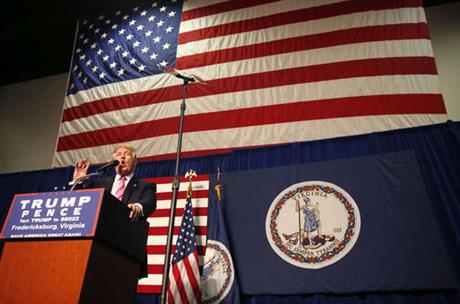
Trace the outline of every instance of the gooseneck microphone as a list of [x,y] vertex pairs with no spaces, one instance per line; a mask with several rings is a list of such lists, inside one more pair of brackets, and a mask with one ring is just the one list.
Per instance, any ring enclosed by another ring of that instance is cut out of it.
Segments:
[[71,191],[73,191],[76,187],[77,185],[90,178],[94,176],[100,175],[104,173],[107,169],[112,168],[120,164],[121,163],[117,160],[112,160],[111,162],[97,169],[95,172],[82,176],[75,181],[72,186],[70,190]]
[[178,73],[174,75],[175,77],[179,78],[188,82],[195,82],[195,79],[192,77],[185,76],[179,73]]
[[118,166],[120,162],[117,160],[112,160],[111,162],[97,169],[96,172],[100,173],[106,171],[108,169]]

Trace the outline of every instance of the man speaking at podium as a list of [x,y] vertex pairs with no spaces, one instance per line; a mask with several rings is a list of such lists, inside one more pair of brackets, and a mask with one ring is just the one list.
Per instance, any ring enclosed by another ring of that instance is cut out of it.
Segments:
[[[113,160],[119,161],[115,168],[116,176],[112,177],[90,179],[89,181],[84,184],[83,188],[104,188],[117,198],[131,210],[129,217],[133,222],[137,222],[140,217],[147,218],[156,208],[156,185],[137,178],[134,174],[135,167],[137,163],[135,149],[129,146],[122,145],[116,147],[113,154]],[[86,175],[90,164],[86,159],[81,159],[75,165],[73,177],[73,182]]]
[[[113,158],[115,166],[116,175],[113,177],[99,178],[91,179],[84,184],[83,188],[104,188],[117,198],[130,209],[129,217],[133,222],[137,222],[141,217],[146,218],[156,210],[156,185],[137,178],[134,174],[135,167],[137,163],[137,160],[134,147],[122,145],[114,148]],[[85,159],[81,159],[75,165],[73,177],[73,183],[77,182],[80,178],[86,176],[90,163]],[[147,277],[147,254],[145,251],[145,259],[138,278]]]

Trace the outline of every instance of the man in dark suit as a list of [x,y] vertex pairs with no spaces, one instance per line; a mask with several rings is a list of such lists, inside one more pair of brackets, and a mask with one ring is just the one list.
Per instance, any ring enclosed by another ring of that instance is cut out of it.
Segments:
[[[85,188],[104,188],[110,192],[127,206],[131,211],[129,216],[132,221],[136,221],[141,217],[147,218],[156,208],[156,185],[139,179],[134,175],[134,171],[137,161],[134,148],[122,145],[115,148],[113,155],[113,159],[119,161],[119,165],[115,166],[116,176],[112,177],[92,179],[85,183]],[[86,159],[82,159],[75,164],[73,179],[74,182],[81,177],[86,175],[90,164]]]
[[[115,148],[113,155],[113,159],[120,162],[115,168],[116,176],[112,177],[91,179],[83,186],[86,188],[104,188],[116,197],[131,210],[129,216],[132,222],[137,222],[141,217],[146,218],[156,210],[156,185],[152,183],[141,180],[134,176],[134,172],[137,160],[134,148],[122,145]],[[86,176],[90,163],[86,159],[82,159],[75,164],[73,179],[75,183],[81,176]],[[139,274],[139,278],[147,277],[147,253],[145,250],[145,258]]]

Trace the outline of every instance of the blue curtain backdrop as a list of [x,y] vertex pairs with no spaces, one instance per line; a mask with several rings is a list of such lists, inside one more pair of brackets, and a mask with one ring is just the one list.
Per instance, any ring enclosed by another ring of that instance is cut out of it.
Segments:
[[[460,122],[448,122],[443,124],[342,138],[309,142],[294,143],[278,146],[253,149],[238,149],[226,154],[184,159],[181,163],[180,170],[182,175],[191,167],[199,174],[216,174],[216,168],[220,167],[222,174],[233,171],[249,170],[277,166],[298,164],[408,150],[415,151],[429,198],[452,260],[457,281],[460,281],[460,200]],[[249,303],[417,303],[460,303],[460,289],[445,291],[409,291],[339,295],[316,294],[284,296],[242,295],[242,302]],[[72,167],[57,169],[14,173],[0,175],[0,221],[2,225],[12,199],[15,193],[41,192],[53,191],[56,186],[62,186],[70,179],[73,171]],[[136,174],[141,177],[155,177],[172,176],[174,172],[174,160],[146,162],[138,164]],[[160,298],[156,295],[138,294],[135,303],[158,303]]]

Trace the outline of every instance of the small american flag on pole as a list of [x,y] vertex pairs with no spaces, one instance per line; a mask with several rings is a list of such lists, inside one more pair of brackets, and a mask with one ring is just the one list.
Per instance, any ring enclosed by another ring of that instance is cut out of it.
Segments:
[[[146,178],[147,181],[154,182],[157,186],[157,210],[147,219],[150,225],[147,243],[148,261],[148,277],[140,280],[137,291],[139,293],[154,293],[159,294],[161,291],[161,285],[163,276],[166,246],[172,195],[172,183],[173,177],[164,177]],[[209,191],[209,176],[202,174],[194,178],[192,182],[193,195],[192,202],[194,219],[196,242],[200,264],[200,268],[203,264],[205,253],[207,234],[208,201]],[[171,256],[174,254],[183,216],[186,210],[187,196],[187,180],[182,176],[178,197],[175,220],[173,243]]]
[[200,273],[198,265],[198,255],[196,243],[195,230],[192,207],[191,192],[191,187],[187,196],[187,200],[178,237],[169,275],[168,298],[168,303],[201,303],[200,286]]

